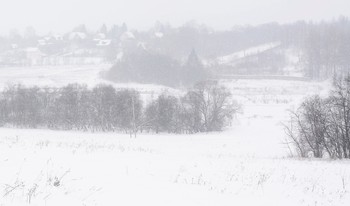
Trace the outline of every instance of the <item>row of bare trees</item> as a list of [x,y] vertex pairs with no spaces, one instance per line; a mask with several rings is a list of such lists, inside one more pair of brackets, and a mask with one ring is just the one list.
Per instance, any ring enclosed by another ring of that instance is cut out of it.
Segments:
[[311,155],[317,158],[327,157],[334,158],[350,158],[350,78],[349,76],[345,78],[336,78],[334,82],[334,88],[328,98],[322,98],[318,95],[307,98],[298,109],[297,111],[291,113],[291,120],[285,128],[290,141],[294,146],[296,152],[302,157],[306,157]]
[[72,84],[61,88],[51,88],[25,87],[21,85],[16,85],[6,88],[0,95],[0,122],[18,127],[25,127],[30,128],[45,127],[53,129],[61,129],[68,130],[72,129],[83,130],[96,130],[109,131],[117,129],[123,129],[128,130],[132,124],[131,100],[135,99],[133,106],[136,116],[136,120],[141,114],[141,101],[138,93],[134,91],[128,90],[116,91],[112,86],[100,85],[90,90],[85,86],[76,84]]
[[116,90],[113,86],[107,85],[99,85],[91,89],[83,85],[73,84],[60,88],[51,88],[25,87],[21,85],[15,85],[7,88],[0,93],[0,125],[8,125],[25,128],[44,128],[70,130],[113,131],[122,131],[134,133],[145,131],[151,132],[186,133],[192,133],[216,131],[220,131],[228,124],[239,107],[232,102],[231,95],[226,89],[215,84],[202,83],[196,86],[193,90],[189,91],[183,96],[179,97],[164,93],[146,105],[143,104],[140,93],[134,90]]

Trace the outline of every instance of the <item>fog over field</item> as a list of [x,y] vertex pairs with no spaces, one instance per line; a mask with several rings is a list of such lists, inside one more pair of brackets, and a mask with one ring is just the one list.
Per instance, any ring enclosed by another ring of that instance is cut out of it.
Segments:
[[350,4],[344,0],[230,0],[205,1],[117,0],[51,0],[8,0],[0,2],[0,206],[34,205],[38,206],[61,205],[90,206],[123,205],[130,206],[147,205],[222,206],[226,205],[348,206],[350,202]]

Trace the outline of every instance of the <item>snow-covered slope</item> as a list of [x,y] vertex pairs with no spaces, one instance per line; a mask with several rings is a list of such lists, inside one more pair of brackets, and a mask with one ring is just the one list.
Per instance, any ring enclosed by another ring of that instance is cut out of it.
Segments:
[[277,47],[281,45],[281,43],[279,42],[273,42],[265,44],[264,44],[253,47],[248,48],[244,50],[237,52],[224,56],[217,58],[217,62],[220,64],[232,64],[236,61],[238,60],[249,56],[258,54],[272,49]]
[[[296,47],[283,45],[281,42],[271,42],[269,43],[263,44],[252,47],[236,52],[210,60],[204,61],[205,65],[214,67],[214,68],[225,68],[224,74],[230,74],[251,75],[255,74],[260,75],[281,75],[286,76],[301,77],[304,75],[305,63],[304,57],[302,49]],[[232,68],[229,71],[228,68]]]

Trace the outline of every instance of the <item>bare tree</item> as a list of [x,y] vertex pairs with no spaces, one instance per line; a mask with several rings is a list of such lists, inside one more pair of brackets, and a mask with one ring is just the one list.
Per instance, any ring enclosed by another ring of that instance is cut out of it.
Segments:
[[239,105],[234,102],[231,97],[231,94],[226,88],[219,85],[215,82],[202,82],[197,84],[193,90],[188,92],[183,100],[185,109],[190,115],[188,115],[192,117],[188,123],[192,126],[192,132],[203,132],[218,131],[222,130],[226,123],[232,119],[234,114],[240,109]]
[[304,101],[296,112],[291,112],[291,120],[289,125],[285,127],[286,129],[286,134],[293,143],[300,156],[305,157],[308,152],[312,152],[313,156],[317,158],[322,158],[326,154],[332,158],[350,158],[350,81],[349,76],[345,78],[341,78],[334,82],[334,88],[329,97],[323,99],[318,96],[309,97]]

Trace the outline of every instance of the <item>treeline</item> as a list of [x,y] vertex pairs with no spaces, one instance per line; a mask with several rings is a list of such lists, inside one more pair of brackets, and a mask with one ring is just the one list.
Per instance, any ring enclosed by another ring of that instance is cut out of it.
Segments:
[[286,132],[293,147],[300,157],[305,157],[312,156],[318,158],[326,157],[335,158],[350,158],[350,76],[343,78],[335,78],[334,83],[334,88],[329,97],[323,98],[317,95],[307,98],[295,112],[291,112],[291,120],[289,125],[286,125]]
[[308,25],[307,30],[307,34],[304,40],[305,42],[303,48],[305,55],[306,64],[306,68],[305,75],[313,79],[326,79],[334,74],[348,73],[350,69],[350,61],[349,57],[350,53],[350,22],[348,18],[343,17],[335,21],[328,23],[312,24]]
[[237,105],[232,103],[231,95],[226,89],[215,84],[201,83],[181,97],[177,97],[164,93],[148,104],[144,105],[141,99],[140,93],[134,90],[116,90],[113,86],[107,85],[99,85],[91,89],[83,85],[73,84],[60,88],[50,88],[28,87],[20,85],[10,86],[0,93],[0,124],[24,128],[45,128],[63,130],[108,131],[121,131],[130,133],[147,132],[192,133],[216,131],[222,130],[230,121],[238,108]]

